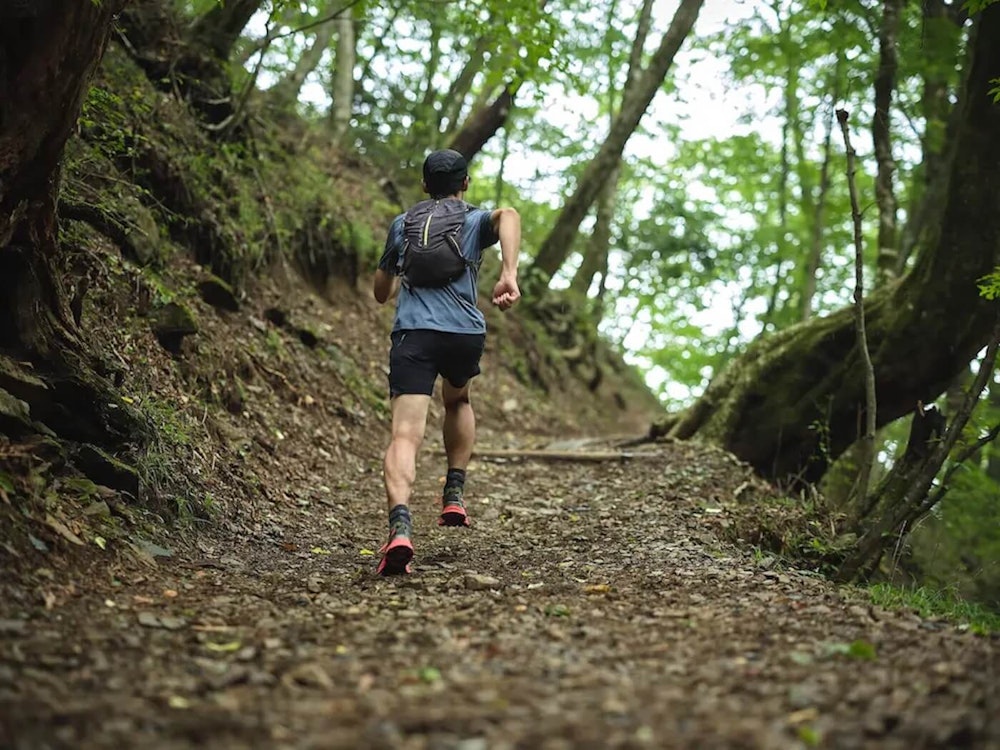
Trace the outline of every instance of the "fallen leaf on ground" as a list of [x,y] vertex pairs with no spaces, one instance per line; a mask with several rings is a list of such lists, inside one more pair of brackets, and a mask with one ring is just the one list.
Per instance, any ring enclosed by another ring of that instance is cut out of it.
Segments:
[[205,644],[205,648],[210,651],[222,653],[227,653],[234,652],[240,649],[241,645],[240,641],[239,640],[222,643],[218,643],[210,642]]

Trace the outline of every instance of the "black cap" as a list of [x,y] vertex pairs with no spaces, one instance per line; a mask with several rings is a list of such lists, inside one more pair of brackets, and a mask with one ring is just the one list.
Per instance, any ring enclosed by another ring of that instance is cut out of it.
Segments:
[[468,165],[464,156],[459,152],[449,149],[433,151],[425,160],[423,166],[423,178],[428,191],[432,195],[449,195],[457,192],[462,189],[462,184],[468,175]]

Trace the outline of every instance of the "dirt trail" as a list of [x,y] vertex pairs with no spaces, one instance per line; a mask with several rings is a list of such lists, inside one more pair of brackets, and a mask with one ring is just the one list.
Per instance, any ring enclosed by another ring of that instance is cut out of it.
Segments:
[[197,547],[145,568],[125,564],[109,574],[96,565],[73,582],[56,577],[40,590],[4,581],[0,649],[0,746],[10,748],[422,748],[472,750],[509,748],[700,747],[1000,747],[999,643],[946,625],[865,607],[814,575],[765,568],[751,554],[721,544],[707,527],[704,501],[688,500],[731,491],[739,476],[687,446],[674,446],[664,465],[649,461],[614,464],[478,463],[470,479],[475,528],[443,530],[434,525],[434,456],[425,456],[415,513],[415,575],[388,581],[373,577],[374,551],[384,535],[379,479],[366,473],[323,503],[276,512],[251,538],[225,541],[202,536]]

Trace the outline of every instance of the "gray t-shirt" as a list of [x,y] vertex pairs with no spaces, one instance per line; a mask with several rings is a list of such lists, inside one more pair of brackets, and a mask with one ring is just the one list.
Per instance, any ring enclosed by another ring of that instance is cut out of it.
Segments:
[[[482,334],[486,332],[485,318],[476,305],[478,269],[483,250],[497,243],[499,238],[491,222],[491,212],[468,205],[461,245],[463,255],[472,265],[469,271],[450,284],[439,288],[412,288],[401,284],[398,296],[393,331],[423,329],[453,333]],[[402,272],[404,240],[403,233],[403,213],[394,219],[389,229],[383,254],[377,267],[399,276]]]

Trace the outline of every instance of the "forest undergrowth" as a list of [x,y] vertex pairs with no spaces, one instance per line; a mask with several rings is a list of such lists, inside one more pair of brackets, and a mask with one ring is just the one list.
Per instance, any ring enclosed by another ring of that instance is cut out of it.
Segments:
[[[70,306],[82,339],[103,360],[121,403],[145,427],[121,452],[20,433],[0,443],[3,571],[0,584],[0,745],[7,747],[403,747],[408,748],[721,747],[988,747],[1000,741],[997,641],[980,622],[831,585],[821,577],[824,535],[730,454],[692,442],[663,441],[623,449],[646,432],[659,407],[636,373],[595,336],[580,338],[572,297],[530,300],[508,316],[492,312],[483,374],[474,391],[482,449],[622,452],[616,460],[557,462],[482,457],[470,469],[473,529],[448,535],[432,523],[442,467],[436,405],[421,462],[414,576],[385,582],[372,575],[384,530],[380,465],[389,425],[385,365],[391,314],[369,299],[367,284],[385,222],[398,208],[373,164],[335,152],[294,122],[237,145],[214,146],[177,101],[153,89],[137,68],[113,47],[85,105],[78,137],[68,146],[59,239],[77,275]],[[4,424],[20,424],[17,404],[0,404]],[[800,551],[786,560],[769,548]]]

